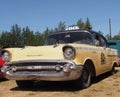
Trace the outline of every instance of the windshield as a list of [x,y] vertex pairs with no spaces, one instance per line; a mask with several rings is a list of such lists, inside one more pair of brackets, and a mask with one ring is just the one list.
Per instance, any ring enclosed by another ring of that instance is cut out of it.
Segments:
[[93,44],[93,40],[91,35],[89,33],[85,32],[74,32],[70,33],[63,33],[55,34],[48,36],[46,40],[45,45],[50,45],[59,44],[74,43],[88,44],[92,45]]

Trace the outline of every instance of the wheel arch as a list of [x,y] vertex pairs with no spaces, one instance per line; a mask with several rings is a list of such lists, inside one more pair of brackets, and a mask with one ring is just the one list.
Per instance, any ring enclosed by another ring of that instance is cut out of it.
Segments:
[[84,63],[85,68],[87,65],[88,69],[89,67],[92,74],[92,77],[96,76],[96,73],[94,64],[92,60],[91,59],[87,59]]
[[112,63],[112,67],[118,67],[119,64],[115,61]]

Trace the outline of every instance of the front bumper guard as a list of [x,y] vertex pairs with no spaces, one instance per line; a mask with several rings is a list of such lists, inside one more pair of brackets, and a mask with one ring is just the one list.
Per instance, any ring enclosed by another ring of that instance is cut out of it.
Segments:
[[[6,63],[2,68],[1,70],[6,78],[8,79],[17,80],[37,80],[52,81],[65,81],[74,80],[78,79],[81,75],[83,67],[82,65],[77,65],[72,61],[61,60],[57,61],[56,60],[52,61],[53,62],[61,64],[62,62],[62,64],[64,63],[66,64],[62,67],[63,69],[59,72],[51,73],[48,71],[47,73],[35,72],[29,72],[15,73],[13,68],[12,70],[10,66],[12,64],[14,64],[24,63],[31,62],[29,61],[23,61]],[[32,62],[36,62],[37,63],[42,61],[31,61]],[[47,61],[49,60],[43,62],[47,62],[50,63],[51,61]],[[59,67],[56,67],[56,72],[58,68]],[[29,69],[33,69],[31,68],[29,67]]]

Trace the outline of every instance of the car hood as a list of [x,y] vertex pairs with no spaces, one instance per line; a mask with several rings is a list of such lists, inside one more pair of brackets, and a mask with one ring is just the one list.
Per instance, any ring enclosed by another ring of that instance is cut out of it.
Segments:
[[62,49],[64,45],[61,45],[57,46],[44,46],[30,47],[29,46],[24,48],[22,48],[13,52],[15,53],[13,54],[12,55],[11,61],[15,61],[26,60],[40,60],[45,59],[43,60],[47,59],[45,60],[52,59],[63,59],[63,53]]

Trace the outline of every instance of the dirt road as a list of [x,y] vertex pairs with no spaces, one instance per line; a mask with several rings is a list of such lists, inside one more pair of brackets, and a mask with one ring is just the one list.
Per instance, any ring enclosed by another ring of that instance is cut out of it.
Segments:
[[28,89],[22,90],[19,88],[17,86],[15,82],[16,81],[10,80],[12,81],[6,80],[1,80],[0,83],[0,97],[120,97],[120,68],[115,68],[117,69],[117,73],[113,75],[105,74],[98,77],[94,79],[92,84],[89,88],[85,89],[80,89],[79,87],[75,86],[72,85],[72,83],[68,83],[58,82],[59,83],[51,82],[38,82],[31,88],[33,89]]

